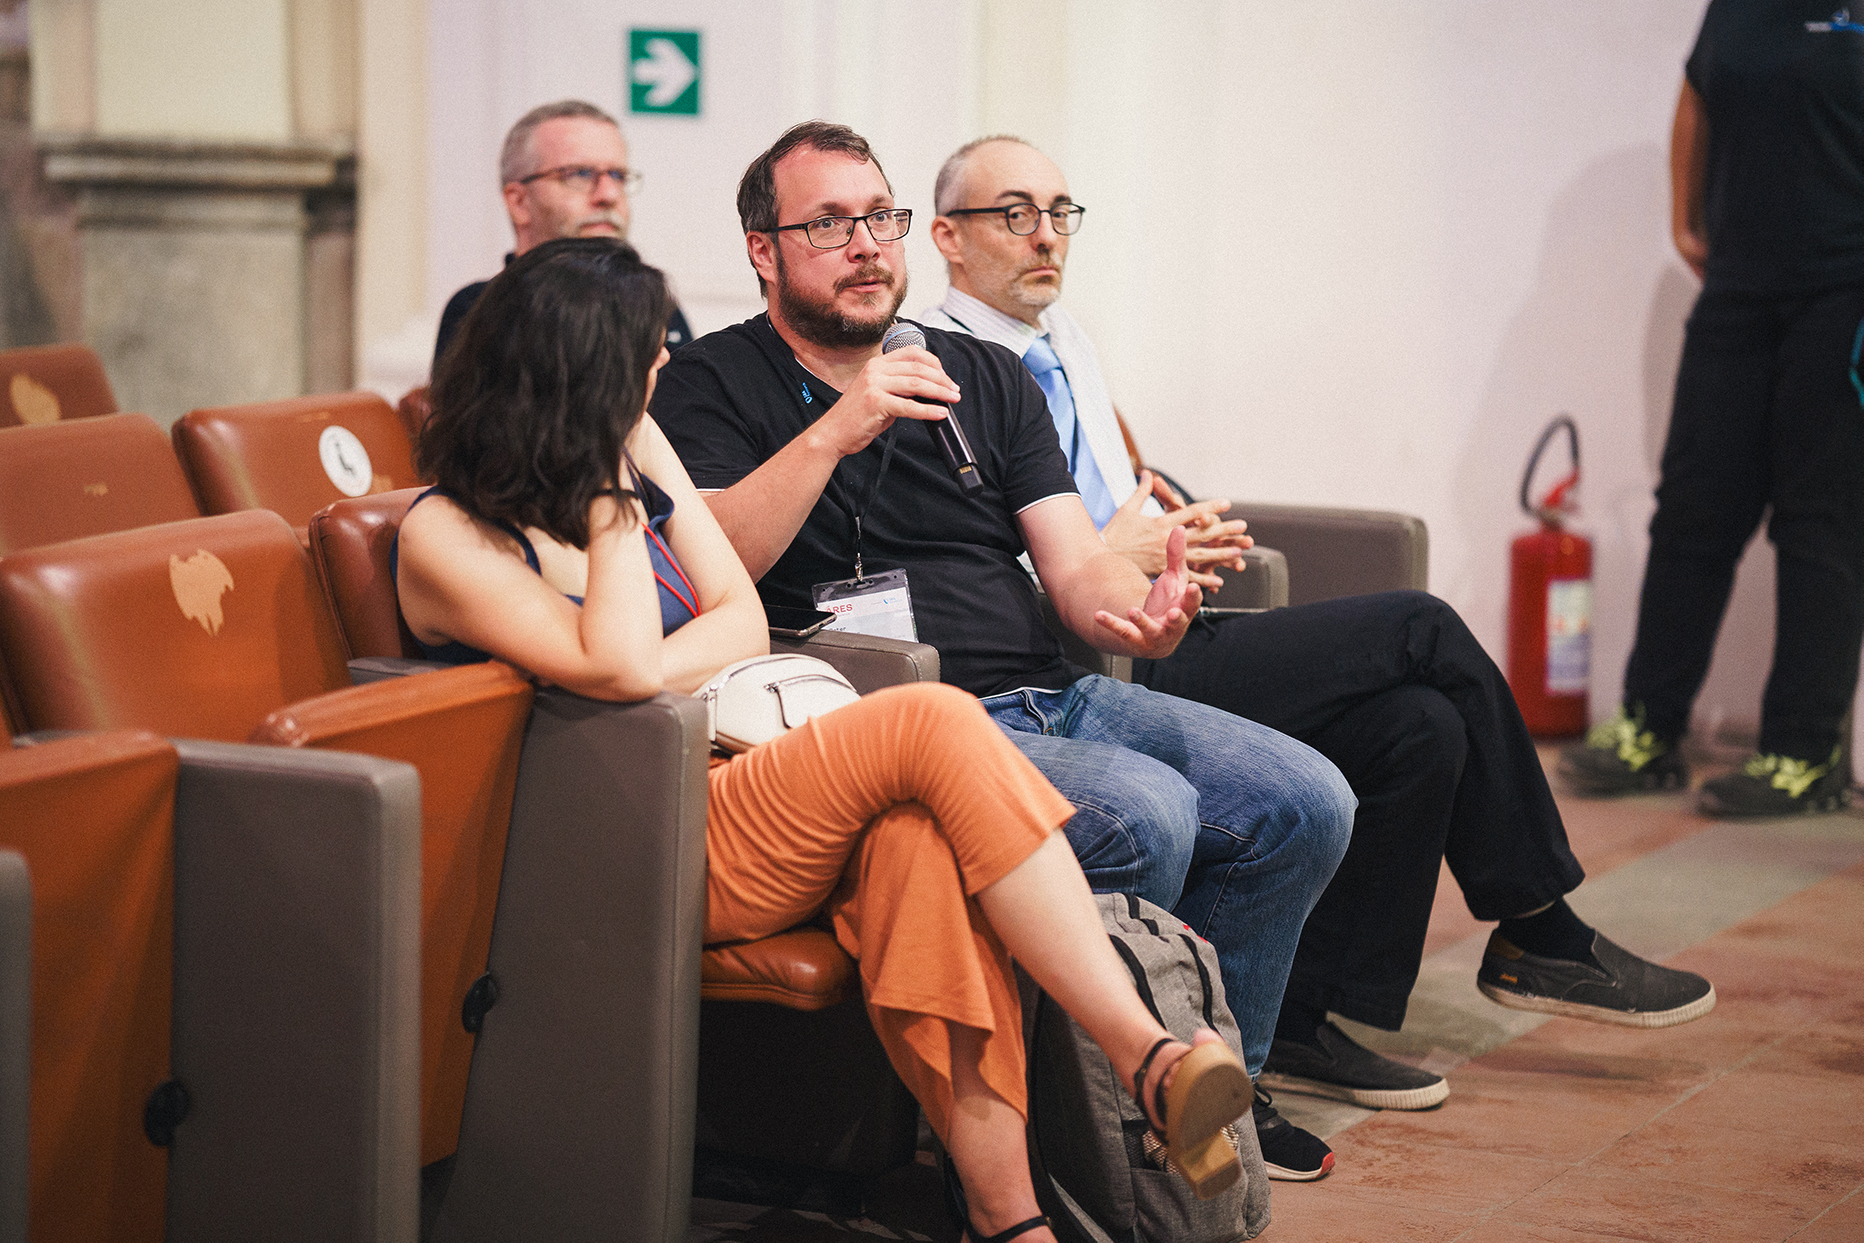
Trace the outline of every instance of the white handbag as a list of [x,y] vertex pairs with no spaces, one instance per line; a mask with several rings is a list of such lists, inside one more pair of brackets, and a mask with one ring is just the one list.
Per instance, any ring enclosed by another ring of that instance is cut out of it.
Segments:
[[859,699],[858,692],[837,669],[818,658],[794,654],[776,654],[748,658],[728,665],[696,692],[707,708],[709,737],[715,747],[736,754],[771,740],[809,720]]

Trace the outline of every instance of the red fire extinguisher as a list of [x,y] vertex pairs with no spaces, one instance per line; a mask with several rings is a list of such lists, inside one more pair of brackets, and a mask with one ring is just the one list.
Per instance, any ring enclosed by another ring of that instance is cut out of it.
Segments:
[[[1512,543],[1507,680],[1531,734],[1554,737],[1577,735],[1587,728],[1592,592],[1592,545],[1588,539],[1565,528],[1567,519],[1576,511],[1576,490],[1580,474],[1578,432],[1572,417],[1563,414],[1555,418],[1542,434],[1528,462],[1519,493],[1522,509],[1539,520],[1539,530],[1516,538]],[[1530,486],[1542,454],[1559,430],[1566,430],[1572,470],[1535,503],[1530,500]]]

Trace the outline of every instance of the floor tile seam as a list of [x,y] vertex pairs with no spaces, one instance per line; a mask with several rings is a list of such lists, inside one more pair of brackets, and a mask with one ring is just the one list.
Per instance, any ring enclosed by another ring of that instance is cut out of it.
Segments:
[[1861,1185],[1832,1203],[1788,1237],[1790,1239],[1810,1228],[1848,1202],[1864,1193],[1864,1184]]

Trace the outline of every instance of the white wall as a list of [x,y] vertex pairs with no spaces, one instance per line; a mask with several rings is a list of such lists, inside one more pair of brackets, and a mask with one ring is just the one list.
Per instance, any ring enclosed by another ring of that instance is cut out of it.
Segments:
[[[912,311],[939,297],[944,280],[926,236],[934,171],[951,148],[981,132],[1020,131],[1055,155],[1090,214],[1072,250],[1066,303],[1094,332],[1117,399],[1150,457],[1205,494],[1393,508],[1423,515],[1432,529],[1432,588],[1457,606],[1498,659],[1504,647],[1507,542],[1528,525],[1513,499],[1527,451],[1550,416],[1573,412],[1585,438],[1584,528],[1597,541],[1594,714],[1611,709],[1630,640],[1650,502],[1683,322],[1696,288],[1668,242],[1666,152],[1670,114],[1703,0],[1575,0],[1522,12],[1479,0],[1240,0],[1146,4],[1131,0],[974,0],[930,7],[897,0],[618,0],[432,0],[430,315],[458,285],[494,272],[511,239],[493,183],[497,145],[511,120],[543,100],[579,94],[619,113],[647,183],[635,206],[634,241],[672,274],[697,331],[714,329],[760,309],[732,205],[737,180],[747,162],[790,122],[819,115],[849,122],[875,142],[902,202],[921,213],[908,242]],[[622,64],[627,27],[703,28],[706,63],[702,118],[628,118]],[[1770,639],[1770,557],[1746,565],[1701,715],[1752,723]]]

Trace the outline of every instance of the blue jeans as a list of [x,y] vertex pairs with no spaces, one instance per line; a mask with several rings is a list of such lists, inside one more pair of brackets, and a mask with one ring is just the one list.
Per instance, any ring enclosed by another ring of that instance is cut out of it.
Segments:
[[1100,676],[1088,676],[1059,691],[1019,690],[982,700],[994,720],[1077,809],[1065,830],[1092,887],[1099,892],[1131,892],[1175,913],[1217,949],[1227,1001],[1241,1031],[1247,1068],[1255,1076],[1266,1058],[1302,926],[1348,847],[1356,801],[1343,775],[1315,749],[1264,726],[1213,708]]

